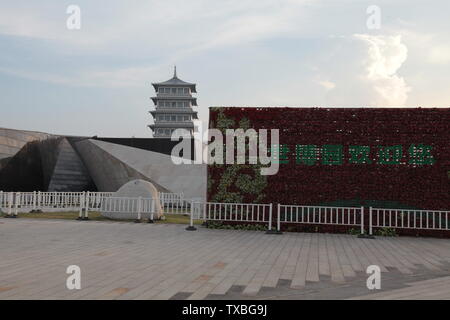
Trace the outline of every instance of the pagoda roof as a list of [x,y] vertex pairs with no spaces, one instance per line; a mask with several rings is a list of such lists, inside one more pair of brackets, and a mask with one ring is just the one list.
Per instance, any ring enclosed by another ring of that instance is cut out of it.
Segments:
[[197,98],[190,96],[161,96],[157,97],[151,97],[151,99],[156,106],[158,100],[189,100],[191,101],[193,106],[197,106]]
[[186,82],[178,78],[177,75],[176,67],[175,65],[174,74],[172,78],[168,80],[163,82],[153,83],[152,84],[156,91],[158,91],[158,87],[163,86],[177,86],[190,87],[192,92],[196,93],[196,84],[192,83]]
[[167,109],[169,108],[163,109],[159,108],[154,110],[149,111],[150,115],[151,113],[153,117],[154,116],[158,114],[164,114],[162,115],[169,114],[191,115],[196,119],[198,119],[198,112],[191,110],[193,109],[188,110],[178,109]]
[[147,126],[151,128],[152,129],[159,128],[163,128],[180,129],[193,128],[195,127],[193,123],[191,122],[184,122],[186,123],[180,122],[169,122],[165,123],[163,122],[160,122],[153,124]]

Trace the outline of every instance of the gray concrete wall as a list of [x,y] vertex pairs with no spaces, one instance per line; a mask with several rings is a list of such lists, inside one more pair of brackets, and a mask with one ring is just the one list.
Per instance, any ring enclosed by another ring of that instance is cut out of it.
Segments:
[[163,154],[96,140],[89,139],[78,142],[75,145],[99,191],[115,191],[125,183],[134,179],[143,179],[153,183],[160,191],[180,193],[178,192],[183,192],[186,198],[206,198],[206,165],[192,165],[188,164],[176,165],[172,163],[171,157]]
[[45,133],[29,131],[3,128],[0,128],[0,159],[11,157],[15,155],[26,143],[37,140],[42,140],[46,139],[52,135]]
[[45,191],[44,183],[39,146],[40,142],[38,141],[28,142],[19,152],[18,151],[2,169],[0,172],[0,190],[5,191],[23,192],[40,191]]
[[[132,168],[117,159],[107,152],[92,143],[93,140],[84,140],[74,143],[76,149],[88,171],[99,192],[115,192],[123,185],[131,180],[140,179],[148,180],[147,178]],[[157,186],[159,190],[164,189],[160,186]]]

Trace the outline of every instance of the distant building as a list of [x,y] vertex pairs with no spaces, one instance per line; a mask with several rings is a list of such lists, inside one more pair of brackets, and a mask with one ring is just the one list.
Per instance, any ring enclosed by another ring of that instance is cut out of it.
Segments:
[[185,129],[188,135],[192,136],[194,129],[193,119],[198,119],[197,112],[193,111],[192,107],[197,105],[197,99],[191,95],[196,92],[196,84],[183,81],[177,77],[177,72],[175,66],[173,78],[167,81],[158,83],[152,83],[156,93],[156,97],[151,97],[156,108],[150,112],[154,120],[154,124],[149,126],[153,131],[154,138],[169,138],[175,129]]

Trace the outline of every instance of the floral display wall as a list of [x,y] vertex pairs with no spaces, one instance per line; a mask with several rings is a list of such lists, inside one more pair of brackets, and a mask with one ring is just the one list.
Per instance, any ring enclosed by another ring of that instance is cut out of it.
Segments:
[[279,161],[279,171],[276,175],[260,176],[260,165],[223,165],[211,164],[208,168],[208,197],[209,201],[232,202],[316,205],[366,205],[403,208],[450,210],[450,108],[250,108],[228,107],[223,108],[211,108],[209,128],[228,129],[279,129],[279,145],[271,148],[273,161]]

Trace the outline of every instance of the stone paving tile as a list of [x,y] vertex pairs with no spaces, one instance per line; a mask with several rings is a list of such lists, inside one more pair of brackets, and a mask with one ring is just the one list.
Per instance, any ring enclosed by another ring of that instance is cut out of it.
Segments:
[[[281,235],[268,235],[263,232],[228,230],[214,230],[202,228],[195,232],[187,232],[184,225],[65,221],[64,220],[3,219],[0,229],[0,299],[285,299],[341,299],[357,297],[374,299],[390,297],[394,299],[447,298],[450,285],[450,244],[448,240],[428,238],[392,238],[362,239],[349,235],[294,233],[285,233]],[[366,287],[366,268],[373,263],[379,265],[382,271],[382,292],[372,293]],[[81,269],[81,290],[67,290],[66,285],[66,270],[69,265],[78,265]]]
[[424,300],[431,299],[450,300],[450,276],[445,277],[441,277],[429,280],[420,281],[407,284],[405,288],[389,290],[382,292],[351,298],[353,300],[392,300],[417,300],[415,299]]

